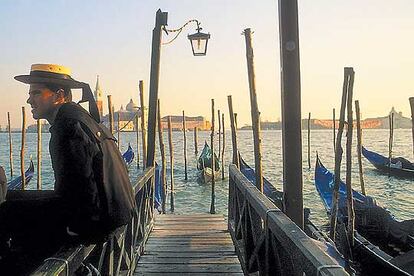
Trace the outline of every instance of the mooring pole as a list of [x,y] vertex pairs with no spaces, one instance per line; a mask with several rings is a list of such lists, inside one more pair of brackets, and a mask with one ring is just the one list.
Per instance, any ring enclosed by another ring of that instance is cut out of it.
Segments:
[[140,157],[139,150],[140,152],[139,143],[139,123],[138,112],[135,116],[135,121],[134,119],[135,124],[136,138],[136,148],[137,154],[136,152],[137,160],[137,169],[141,168],[140,167]]
[[352,149],[353,127],[353,111],[352,109],[354,76],[354,72],[352,68],[350,68],[350,76],[348,89],[347,102],[347,136],[346,159],[346,179],[347,195],[348,225],[348,241],[353,247],[354,243],[355,214],[354,209],[352,187]]
[[311,112],[309,112],[308,121],[308,134],[307,138],[308,146],[308,168],[311,169],[311,139],[310,137],[311,135],[310,125],[311,121]]
[[[10,169],[10,173],[11,179],[13,176],[13,163],[12,144],[11,127],[10,118],[10,114],[11,113],[7,112],[8,122],[8,129],[9,147],[9,155]],[[414,132],[414,127],[413,130]]]
[[117,129],[118,131],[117,135],[118,143],[118,149],[121,149],[120,140],[121,142],[120,137],[121,130],[120,123],[120,114],[118,111],[117,118]]
[[390,170],[392,158],[392,153],[393,141],[394,119],[394,114],[392,111],[391,114],[389,116],[389,126],[390,130],[389,135],[389,155],[388,157],[389,161],[388,165],[389,169],[389,177],[390,175]]
[[222,152],[221,156],[222,164],[222,180],[226,179],[225,178],[225,167],[224,163],[225,161],[224,157],[225,151],[225,132],[224,117],[224,113],[222,113],[222,129],[223,135]]
[[37,164],[37,190],[41,190],[42,188],[41,169],[42,151],[42,128],[41,121],[39,118],[37,121]]
[[173,150],[172,135],[172,131],[171,116],[168,116],[168,137],[169,143],[170,163],[170,208],[171,212],[174,212],[174,161]]
[[210,214],[215,214],[215,165],[214,145],[214,140],[215,122],[214,99],[212,99],[211,102],[212,119],[211,136],[211,167],[212,171],[211,190],[211,199]]
[[185,170],[185,180],[188,180],[187,171],[187,147],[186,130],[186,122],[185,113],[183,109],[182,114],[182,115],[183,139],[184,143],[183,144],[184,164]]
[[167,25],[167,21],[168,13],[163,12],[159,9],[156,14],[156,20],[153,34],[151,60],[150,85],[149,105],[148,124],[148,133],[146,159],[146,167],[153,167],[155,164],[155,134],[157,110],[158,90],[159,81],[160,65],[161,39],[162,39],[161,32],[163,26]]
[[198,154],[198,132],[197,134],[198,130],[197,127],[194,127],[194,150],[196,157]]
[[217,110],[218,115],[217,119],[218,117],[218,150],[219,148],[218,153],[218,157],[220,161],[221,151],[221,121],[220,110]]
[[25,190],[26,188],[25,168],[25,162],[24,158],[25,148],[26,128],[26,120],[25,107],[22,107],[22,138],[21,142],[20,161],[20,169],[22,181],[22,188],[20,189]]
[[252,34],[251,30],[252,29],[248,28],[243,31],[245,37],[246,49],[246,55],[249,87],[250,95],[251,114],[254,144],[255,168],[255,183],[257,188],[263,193],[263,179],[262,164],[261,141],[260,118],[260,113],[258,108],[256,88],[255,82],[254,59],[254,55],[253,51],[251,34]]
[[300,74],[299,43],[298,18],[298,9],[297,0],[279,0],[279,24],[280,44],[281,66],[281,87],[282,109],[282,130],[283,152],[283,185],[284,189],[283,203],[284,211],[299,227],[303,229],[304,222],[303,205],[302,156],[301,125],[301,97]]
[[359,102],[357,99],[355,102],[356,113],[357,127],[357,152],[358,158],[359,172],[359,176],[361,188],[362,195],[366,195],[364,181],[363,173],[362,160],[362,153],[361,155],[362,147],[362,135],[360,113],[360,109]]
[[338,208],[339,192],[340,174],[340,170],[342,158],[343,150],[341,144],[342,137],[345,121],[345,112],[350,75],[353,70],[352,68],[347,68],[347,66],[344,70],[344,78],[342,95],[340,112],[339,123],[336,142],[335,153],[335,168],[334,173],[335,177],[334,180],[334,184],[331,213],[330,222],[330,239],[335,240],[337,216]]
[[234,113],[234,117],[235,127],[237,131],[238,129],[238,124],[237,117],[237,113]]
[[410,97],[409,99],[411,111],[412,128],[412,132],[413,146],[413,157],[414,155],[414,97]]
[[162,206],[161,204],[162,209],[162,213],[165,214],[166,212],[166,193],[167,189],[166,174],[166,164],[165,151],[165,147],[163,139],[163,129],[161,121],[160,102],[159,98],[158,101],[158,106],[157,111],[158,109],[157,116],[158,127],[159,143],[162,162],[162,171],[161,175],[162,191]]
[[144,85],[142,80],[140,80],[139,83],[139,94],[141,109],[141,122],[142,142],[142,152],[143,168],[147,167],[146,166],[147,154],[147,139],[146,124],[145,117],[146,119],[145,109],[144,90]]
[[112,105],[112,96],[110,95],[107,96],[108,101],[108,105],[109,121],[109,129],[112,135],[113,133],[114,135],[114,121]]
[[233,112],[232,97],[231,95],[228,95],[228,103],[230,120],[231,130],[232,140],[233,164],[234,164],[239,168],[238,148],[237,143],[237,129],[235,121],[235,113]]
[[336,139],[335,134],[336,136],[336,123],[335,112],[335,108],[333,108],[333,145],[334,157],[335,155],[335,151]]

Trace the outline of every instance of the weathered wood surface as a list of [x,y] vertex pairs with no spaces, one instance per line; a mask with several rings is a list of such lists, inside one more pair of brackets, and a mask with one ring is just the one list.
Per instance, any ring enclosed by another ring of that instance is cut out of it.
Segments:
[[234,275],[243,275],[242,269],[238,259],[230,236],[227,230],[227,223],[222,215],[197,214],[193,215],[161,215],[157,216],[155,226],[147,242],[144,255],[140,258],[134,275],[202,275],[206,274],[211,275],[215,274]]

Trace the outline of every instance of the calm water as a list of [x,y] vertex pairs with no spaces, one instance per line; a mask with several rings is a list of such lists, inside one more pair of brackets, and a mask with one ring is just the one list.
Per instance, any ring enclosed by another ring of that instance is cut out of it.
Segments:
[[[175,171],[175,209],[177,214],[208,212],[210,207],[211,191],[211,185],[197,183],[196,157],[194,153],[193,132],[188,132],[187,137],[188,181],[184,180],[183,136],[181,132],[173,132]],[[406,180],[383,175],[378,172],[364,158],[365,183],[367,194],[376,198],[378,202],[385,206],[399,219],[412,219],[414,211],[414,184],[412,180]],[[314,186],[314,172],[315,152],[318,151],[320,157],[326,167],[332,170],[334,162],[332,135],[332,131],[326,130],[314,130],[311,134],[311,159],[312,169],[308,170],[307,157],[307,131],[303,131],[303,162],[304,206],[311,208],[311,218],[318,226],[327,222],[324,208]],[[282,162],[281,131],[264,131],[262,141],[264,176],[279,189],[282,190]],[[368,148],[384,155],[388,154],[388,130],[363,130],[363,142]],[[396,129],[394,135],[394,155],[404,156],[412,161],[412,141],[411,130]],[[48,150],[49,133],[43,133],[43,141],[42,182],[44,189],[53,189],[53,175]],[[239,148],[244,159],[253,166],[254,162],[252,131],[238,131],[238,138]],[[227,179],[216,183],[216,211],[223,214],[227,214]],[[0,133],[0,164],[3,165],[9,177],[8,136],[6,133]],[[28,164],[28,157],[32,154],[36,167],[36,160],[37,134],[28,132],[26,140],[26,168]],[[13,136],[13,153],[15,174],[20,174],[20,166],[19,155],[21,139],[20,134],[16,133]],[[136,139],[135,133],[121,133],[121,152],[125,151],[129,142],[136,150]],[[356,154],[354,149],[352,180],[354,189],[359,190],[359,180]],[[227,165],[231,159],[231,141],[230,132],[226,132],[226,158]],[[209,132],[199,132],[199,151],[201,151],[204,141],[210,141]],[[131,180],[135,180],[139,172],[133,163],[130,174]],[[36,177],[29,183],[29,189],[36,189]],[[167,152],[167,160],[169,160],[167,134],[163,133]],[[169,161],[166,166],[169,170]],[[157,155],[157,160],[161,159]]]

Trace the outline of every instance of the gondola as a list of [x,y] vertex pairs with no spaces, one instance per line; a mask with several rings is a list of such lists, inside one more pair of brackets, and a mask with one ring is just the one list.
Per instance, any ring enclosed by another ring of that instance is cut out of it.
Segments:
[[135,154],[134,153],[134,152],[130,144],[129,142],[127,151],[124,152],[122,156],[125,162],[128,167],[130,166],[134,159]]
[[[340,266],[345,267],[345,260],[336,248],[333,242],[321,231],[311,222],[309,218],[310,214],[310,210],[307,208],[305,208],[304,216],[305,218],[305,225],[304,230],[307,235],[312,238],[315,239],[315,243],[326,253],[335,260]],[[282,208],[283,192],[278,191],[264,176],[263,179],[263,192],[278,208]],[[239,154],[240,171],[249,181],[253,185],[255,185],[255,172],[244,160]]]
[[391,165],[388,158],[372,151],[367,150],[365,147],[362,147],[362,153],[367,160],[380,171],[392,175],[402,177],[406,177],[414,179],[414,164],[408,160],[402,157],[391,158]]
[[[414,240],[412,236],[414,233],[414,220],[398,221],[392,216],[388,210],[378,205],[372,197],[366,196],[354,190],[353,191],[355,215],[355,226],[354,245],[351,249],[352,258],[357,261],[362,265],[360,267],[365,275],[409,275],[414,273]],[[324,204],[327,214],[331,213],[333,187],[334,185],[334,174],[326,169],[317,156],[315,170],[315,186]],[[346,185],[341,180],[339,188],[338,223],[343,228],[347,221]],[[342,245],[338,247],[344,251],[348,249]],[[338,235],[343,237],[346,235],[343,232]]]
[[[7,189],[10,190],[20,190],[22,187],[22,178],[23,177],[19,176],[7,183]],[[33,177],[34,175],[34,165],[32,160],[30,160],[30,164],[28,169],[25,171],[25,175],[26,185],[28,184]]]
[[[204,147],[198,159],[197,164],[197,168],[199,172],[200,177],[205,181],[203,182],[207,182],[211,181],[213,175],[212,164],[212,153],[211,149],[205,141],[205,143]],[[214,153],[215,167],[214,176],[217,180],[220,176],[220,163],[218,158],[216,154]]]
[[[263,178],[263,191],[266,196],[275,204],[279,207],[281,207],[282,197],[283,197],[283,193],[279,191],[264,177]],[[255,177],[255,172],[245,161],[239,154],[240,170],[243,174],[249,181],[255,185],[256,181]]]
[[154,202],[154,207],[160,212],[162,211],[161,206],[162,206],[163,198],[162,193],[163,189],[162,188],[163,184],[162,177],[162,166],[159,166],[157,162],[155,164],[155,179]]

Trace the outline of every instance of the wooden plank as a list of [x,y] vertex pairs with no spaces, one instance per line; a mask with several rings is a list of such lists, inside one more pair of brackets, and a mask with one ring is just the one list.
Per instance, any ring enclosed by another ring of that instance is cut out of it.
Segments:
[[243,275],[240,263],[235,253],[235,249],[228,231],[227,222],[222,215],[197,214],[193,215],[160,215],[156,217],[156,222],[153,230],[145,247],[145,254],[140,258],[134,275],[202,275],[206,274],[211,275],[215,274],[236,275]]
[[213,264],[239,264],[239,259],[235,256],[212,257],[202,257],[184,258],[176,257],[166,258],[162,258],[157,256],[149,255],[144,255],[139,261],[140,264],[162,263],[167,264],[190,264],[194,263]]
[[[210,273],[183,273],[179,272],[177,273],[173,272],[169,272],[168,275],[175,276],[211,276],[214,274]],[[147,275],[156,276],[163,276],[166,274],[164,273],[160,273],[154,272],[156,273],[148,272],[144,272],[146,273],[140,272],[136,272],[135,271],[134,276],[139,276],[143,275],[143,276]],[[241,272],[229,272],[224,275],[235,276],[240,276],[245,275]]]
[[162,273],[168,273],[172,271],[182,273],[201,273],[205,272],[210,273],[222,273],[237,272],[241,272],[241,268],[240,264],[226,264],[222,265],[200,264],[159,264],[155,265],[151,264],[142,264],[138,263],[137,270],[143,273],[153,272]]

